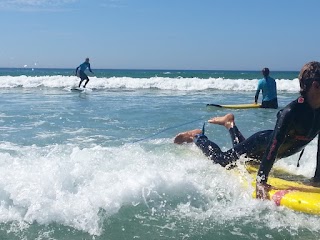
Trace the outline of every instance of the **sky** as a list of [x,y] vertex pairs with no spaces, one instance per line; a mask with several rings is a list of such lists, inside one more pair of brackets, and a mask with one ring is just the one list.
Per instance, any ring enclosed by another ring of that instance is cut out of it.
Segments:
[[89,56],[92,69],[157,69],[212,70],[258,70],[268,66],[272,70],[290,70],[297,71],[308,61],[320,61],[320,0],[314,0],[0,0],[0,67],[65,68],[75,68]]

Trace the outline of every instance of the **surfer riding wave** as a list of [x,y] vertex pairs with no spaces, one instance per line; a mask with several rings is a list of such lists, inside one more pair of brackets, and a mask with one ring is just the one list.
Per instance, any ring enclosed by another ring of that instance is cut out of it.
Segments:
[[89,60],[89,58],[86,58],[85,61],[76,68],[76,77],[77,75],[80,79],[79,86],[78,85],[79,89],[81,85],[84,80],[86,80],[86,81],[83,87],[86,88],[87,83],[88,85],[89,79],[89,78],[85,72],[86,69],[90,69],[89,70],[93,75],[93,72],[92,72]]

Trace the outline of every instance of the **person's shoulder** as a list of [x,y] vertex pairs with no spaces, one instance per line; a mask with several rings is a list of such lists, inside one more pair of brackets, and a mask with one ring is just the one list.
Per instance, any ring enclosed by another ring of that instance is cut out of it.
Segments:
[[306,108],[306,104],[305,99],[301,96],[291,102],[284,108],[286,111],[287,112],[299,112],[304,109]]
[[283,108],[284,109],[279,110],[279,114],[283,115],[287,115],[292,113],[293,112],[301,106],[301,103],[299,103],[299,99],[300,98],[296,99],[291,102]]
[[263,78],[262,78],[258,80],[258,86],[260,86],[264,84],[265,83],[265,79]]
[[288,104],[286,107],[290,108],[294,108],[303,106],[305,103],[305,101],[303,97],[301,96],[299,97]]
[[274,82],[276,82],[276,80],[272,77],[269,78]]

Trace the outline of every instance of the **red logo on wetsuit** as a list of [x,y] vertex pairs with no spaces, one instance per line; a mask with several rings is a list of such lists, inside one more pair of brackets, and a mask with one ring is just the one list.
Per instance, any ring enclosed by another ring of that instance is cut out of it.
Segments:
[[298,135],[294,137],[294,139],[299,140],[305,141],[309,141],[313,139],[304,136],[300,136]]
[[304,98],[303,97],[299,97],[298,99],[298,103],[304,103]]

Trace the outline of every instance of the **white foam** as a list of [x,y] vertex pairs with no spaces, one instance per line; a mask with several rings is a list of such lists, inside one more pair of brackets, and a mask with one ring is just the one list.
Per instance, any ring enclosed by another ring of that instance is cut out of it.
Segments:
[[[104,89],[156,89],[182,91],[196,91],[212,89],[215,90],[238,91],[255,91],[258,83],[258,79],[251,80],[245,79],[239,79],[211,78],[207,79],[193,78],[167,78],[163,77],[141,78],[119,77],[104,78],[90,77],[90,81],[89,88]],[[55,76],[39,76],[35,77],[27,76],[19,76],[15,77],[11,76],[0,76],[0,88],[13,88],[17,87],[30,88],[42,87],[55,88],[69,88],[78,84],[79,82],[78,78],[74,76],[64,76],[59,75]],[[299,86],[298,79],[291,80],[287,79],[276,79],[278,91],[295,92],[299,91]]]
[[[196,222],[202,222],[206,221],[219,224],[224,221],[251,218],[264,223],[272,228],[275,223],[278,227],[291,225],[309,227],[315,230],[320,230],[320,220],[313,220],[319,224],[309,224],[307,216],[294,214],[285,209],[277,208],[270,202],[262,202],[252,199],[250,189],[245,190],[238,174],[233,174],[208,160],[195,145],[187,145],[175,146],[169,140],[146,143],[152,145],[152,151],[142,145],[136,144],[130,144],[117,147],[106,147],[96,146],[80,149],[74,144],[62,145],[52,145],[44,147],[30,146],[20,146],[4,142],[0,144],[0,173],[1,177],[0,188],[0,221],[22,221],[22,223],[32,223],[49,224],[55,222],[97,235],[101,234],[103,230],[101,224],[103,220],[99,214],[102,208],[105,212],[105,216],[109,217],[118,212],[121,207],[128,206],[136,207],[140,206],[149,209],[151,216],[163,211],[167,217],[186,218]],[[266,209],[274,208],[274,212],[264,215],[260,213]],[[295,224],[285,217],[294,215],[296,219]],[[269,221],[273,218],[281,218],[279,222]]]
[[298,168],[297,165],[300,153],[298,153],[288,158],[286,158],[282,159],[275,163],[275,166],[277,166],[285,169],[294,174],[302,175],[311,178],[314,176],[316,166],[317,152],[317,143],[318,139],[316,137],[311,143],[307,145],[299,163],[301,164]]

